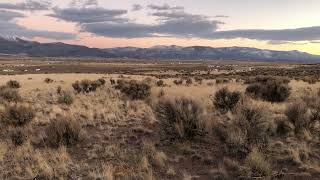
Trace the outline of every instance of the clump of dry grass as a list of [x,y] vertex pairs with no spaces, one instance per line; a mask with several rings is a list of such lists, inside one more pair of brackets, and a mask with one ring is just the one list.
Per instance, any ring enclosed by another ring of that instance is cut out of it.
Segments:
[[214,105],[221,113],[225,113],[234,109],[234,108],[237,104],[239,101],[241,97],[241,93],[239,92],[230,92],[227,88],[223,88],[215,93],[213,101]]
[[15,80],[11,80],[6,83],[7,87],[11,88],[16,89],[20,88],[21,86],[19,82]]
[[184,97],[179,98],[175,98],[174,100],[168,99],[163,99],[159,101],[155,108],[155,112],[158,118],[164,126],[165,130],[169,133],[173,133],[178,138],[182,138],[191,139],[199,133],[200,129],[200,116],[202,115],[203,109],[198,103],[191,99]]
[[17,126],[22,126],[32,121],[35,116],[35,111],[30,107],[25,105],[15,104],[14,105],[10,105],[5,108],[4,112],[0,113],[2,121],[7,122],[5,123],[11,124]]
[[56,148],[63,145],[69,146],[74,144],[78,142],[80,139],[80,137],[82,129],[79,123],[80,122],[77,122],[71,117],[66,116],[58,115],[56,119],[52,120],[46,130],[46,134],[47,136],[46,141],[49,146],[52,147]]
[[264,177],[266,178],[270,176],[272,172],[272,169],[270,163],[266,160],[264,156],[257,148],[253,148],[253,149],[248,155],[246,158],[245,163],[246,166],[250,168],[251,173],[251,177],[256,177],[256,178],[260,177]]

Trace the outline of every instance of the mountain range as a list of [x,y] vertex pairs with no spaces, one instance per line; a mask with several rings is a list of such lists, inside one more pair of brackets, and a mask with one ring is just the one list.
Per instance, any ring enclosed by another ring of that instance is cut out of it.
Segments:
[[278,51],[244,47],[230,47],[216,48],[204,46],[196,46],[184,47],[172,45],[173,46],[156,46],[149,48],[126,47],[112,48],[107,49],[91,48],[84,46],[74,45],[62,43],[40,43],[38,42],[25,40],[20,38],[12,37],[10,38],[0,37],[0,55],[6,55],[38,57],[81,57],[118,58],[150,59],[167,60],[232,60],[247,61],[251,60],[260,61],[283,61],[306,62],[320,62],[320,56],[298,51]]

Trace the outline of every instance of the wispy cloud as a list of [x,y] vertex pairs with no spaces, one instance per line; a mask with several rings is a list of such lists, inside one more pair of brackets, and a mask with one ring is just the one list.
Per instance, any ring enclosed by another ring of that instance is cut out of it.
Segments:
[[21,10],[23,11],[28,10],[32,11],[39,10],[47,10],[51,7],[51,3],[49,1],[33,0],[27,0],[27,1],[20,3],[14,3],[16,4],[10,3],[0,3],[0,9],[17,10]]

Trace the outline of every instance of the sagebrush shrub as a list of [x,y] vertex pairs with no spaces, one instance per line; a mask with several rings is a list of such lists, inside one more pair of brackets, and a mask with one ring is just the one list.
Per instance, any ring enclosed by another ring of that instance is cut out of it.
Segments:
[[255,97],[260,98],[267,101],[272,102],[282,102],[286,100],[290,95],[291,91],[291,89],[285,81],[283,81],[276,79],[269,79],[265,80],[261,80],[254,84],[249,85],[246,89],[246,93],[247,93],[254,96]]
[[102,78],[100,78],[96,81],[99,85],[97,86],[102,86],[106,84],[106,80]]
[[117,82],[113,79],[110,79],[110,81],[111,85],[115,85],[116,83]]
[[68,146],[73,145],[79,141],[80,139],[81,128],[80,124],[71,118],[69,117],[59,115],[56,119],[52,120],[46,130],[46,137],[47,135],[46,141],[49,147],[58,148],[59,146],[64,145]]
[[22,98],[21,97],[19,94],[19,92],[15,89],[10,88],[6,86],[1,86],[0,89],[0,99],[3,99],[9,102],[16,102],[21,101]]
[[285,114],[288,119],[294,126],[296,131],[301,131],[305,129],[308,129],[310,122],[310,117],[308,113],[308,109],[307,105],[303,102],[296,102],[292,104],[291,104],[288,106],[287,107]]
[[156,83],[158,87],[163,87],[164,85],[164,81],[162,80],[158,80]]
[[53,83],[55,81],[50,78],[45,78],[44,82],[48,84],[51,83]]
[[19,146],[23,144],[26,140],[27,139],[27,135],[25,131],[25,130],[22,129],[22,128],[19,128],[15,129],[11,131],[10,132],[10,138],[12,142],[15,146]]
[[1,119],[3,119],[6,123],[11,124],[17,126],[22,126],[32,121],[35,116],[35,112],[34,111],[31,107],[23,105],[18,105],[17,104],[13,105],[7,106],[3,113],[1,115]]
[[225,113],[228,111],[229,111],[233,110],[235,106],[236,106],[239,101],[241,97],[241,93],[236,91],[237,92],[230,92],[227,88],[223,88],[215,93],[213,101],[214,105],[220,112]]
[[72,104],[74,100],[73,99],[73,95],[72,97],[71,93],[67,92],[64,92],[60,93],[60,94],[58,98],[58,103],[61,104],[71,105]]
[[17,89],[21,87],[20,83],[18,81],[14,80],[11,80],[6,83],[7,87]]
[[160,122],[164,125],[165,131],[169,133],[173,133],[176,137],[180,138],[184,138],[191,139],[195,136],[200,132],[200,117],[203,111],[200,105],[193,100],[185,97],[180,97],[182,98],[177,98],[173,100],[167,99],[160,100],[156,106],[155,111],[156,115]]
[[247,105],[245,104],[240,107],[235,115],[235,119],[234,124],[235,125],[241,129],[247,137],[247,140],[249,144],[256,144],[263,145],[267,143],[268,143],[270,135],[274,132],[272,121],[271,120],[273,119],[267,119],[269,118],[267,114],[266,110],[260,107],[255,107],[252,105]]
[[129,81],[119,81],[117,86],[115,88],[120,90],[120,91],[131,99],[134,100],[142,100],[148,98],[151,94],[151,86],[146,83],[133,80]]
[[190,78],[189,77],[186,81],[186,85],[189,86],[193,83],[192,79]]
[[181,79],[179,80],[175,80],[172,82],[176,85],[182,85],[183,84],[183,80]]
[[78,93],[88,93],[96,91],[98,87],[102,86],[106,83],[104,79],[100,79],[95,81],[88,80],[76,81],[76,82],[72,84],[73,89]]

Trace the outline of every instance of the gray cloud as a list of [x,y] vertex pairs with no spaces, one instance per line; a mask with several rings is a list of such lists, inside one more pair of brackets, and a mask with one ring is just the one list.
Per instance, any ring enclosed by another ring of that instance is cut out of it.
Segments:
[[70,4],[68,5],[71,7],[82,7],[93,6],[97,6],[98,4],[98,0],[72,0]]
[[132,7],[131,11],[139,11],[143,9],[143,6],[139,4],[134,4]]
[[276,41],[306,41],[319,40],[320,38],[320,26],[316,26],[314,27],[308,27],[293,29],[268,30],[251,29],[247,30],[238,30],[222,31],[218,31],[214,33],[210,36],[207,38],[218,39],[227,39],[242,38],[259,40]]
[[31,0],[26,0],[25,2],[21,3],[14,3],[16,4],[8,3],[0,3],[0,9],[20,10],[28,10],[32,11],[39,10],[47,10],[51,7],[51,3],[49,1]]
[[56,32],[50,31],[32,30],[17,24],[13,21],[17,18],[21,18],[26,16],[25,15],[21,13],[17,12],[13,12],[5,10],[0,10],[0,36],[16,36],[29,38],[40,37],[55,39],[60,40],[68,39],[72,39],[75,38],[75,35],[71,33]]
[[152,5],[148,5],[148,9],[149,8],[153,10],[161,11],[172,10],[184,10],[184,7],[178,6],[172,6],[174,7],[167,5],[169,4],[158,5],[150,4]]
[[216,15],[215,18],[229,18],[231,16],[223,15]]
[[125,18],[120,17],[128,12],[125,10],[111,10],[98,7],[84,7],[82,8],[67,8],[63,9],[57,8],[54,9],[54,14],[50,14],[49,16],[64,20],[66,21],[80,23],[86,23],[103,22],[107,21],[112,22],[124,22],[128,20]]
[[167,14],[161,17],[159,13],[158,15],[163,20],[159,23],[154,25],[139,24],[133,23],[112,23],[108,22],[98,23],[86,23],[81,25],[82,29],[85,31],[104,36],[123,38],[151,37],[163,36],[172,37],[181,37],[185,38],[198,37],[206,37],[215,32],[221,22],[210,20],[204,17],[195,15],[187,14],[184,15],[180,14]]
[[15,12],[4,10],[0,10],[0,21],[10,21],[16,18],[26,17],[25,16],[25,15],[21,13],[17,12]]
[[[129,19],[124,17],[127,13],[127,10],[111,10],[98,7],[67,8],[65,9],[55,8],[53,14],[49,15],[69,22],[77,22],[82,32],[88,32],[102,36],[122,38],[156,37],[160,37],[164,36],[168,37],[191,38],[218,39],[230,39],[241,38],[267,41],[271,44],[281,44],[299,41],[313,41],[320,40],[320,26],[291,29],[268,30],[266,29],[250,29],[222,31],[219,31],[219,25],[224,23],[220,21],[212,20],[209,16],[193,14],[185,12],[184,8],[179,6],[173,7],[166,4],[162,5],[149,5],[148,8],[152,10],[150,15],[156,19],[156,23],[152,24],[141,24],[133,22]],[[228,16],[222,15],[218,15],[214,18],[227,18]],[[133,6],[133,10],[138,10],[141,5]]]

